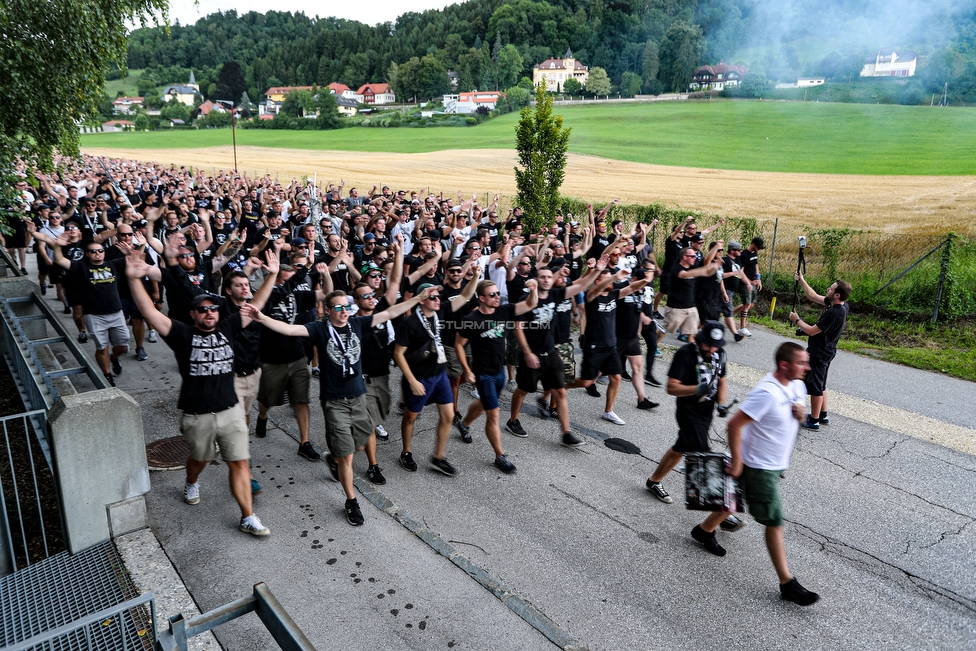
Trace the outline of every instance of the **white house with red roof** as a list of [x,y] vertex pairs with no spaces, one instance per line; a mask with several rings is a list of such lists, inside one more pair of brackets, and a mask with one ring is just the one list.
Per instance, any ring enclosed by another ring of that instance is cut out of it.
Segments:
[[396,99],[394,91],[390,85],[386,83],[376,83],[362,85],[356,92],[356,99],[359,103],[366,104],[375,104],[377,105],[395,103]]
[[738,86],[748,71],[746,67],[741,65],[727,65],[723,60],[718,65],[710,66],[703,66],[696,69],[689,85],[690,90],[694,91],[713,90],[722,90]]
[[114,120],[102,123],[102,132],[116,132],[129,131],[133,130],[135,125],[134,122],[126,120]]
[[344,84],[333,82],[327,86],[331,93],[337,97],[342,97],[353,100],[357,100],[357,93]]
[[113,114],[118,115],[129,115],[135,113],[137,108],[144,106],[144,98],[140,97],[124,97],[117,97],[113,102]]
[[444,112],[451,114],[470,114],[475,112],[479,106],[484,106],[489,110],[493,110],[503,93],[493,91],[487,92],[472,91],[455,94],[443,95]]
[[546,90],[552,92],[561,91],[566,80],[575,79],[584,87],[588,78],[588,68],[580,63],[573,55],[569,47],[563,58],[550,58],[543,61],[533,67],[533,85],[537,87],[545,78]]

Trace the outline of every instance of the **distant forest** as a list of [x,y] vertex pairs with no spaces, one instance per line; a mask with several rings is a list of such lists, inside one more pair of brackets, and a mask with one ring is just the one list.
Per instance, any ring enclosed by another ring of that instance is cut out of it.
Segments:
[[[722,61],[746,64],[763,83],[809,75],[853,78],[865,60],[886,44],[913,50],[921,54],[918,76],[909,82],[921,92],[937,92],[949,81],[951,95],[958,100],[976,103],[976,14],[972,0],[947,4],[950,9],[927,21],[907,43],[875,43],[802,61],[793,47],[763,42],[769,7],[763,0],[524,0],[469,0],[443,9],[401,15],[396,21],[373,26],[335,18],[310,18],[301,13],[279,12],[237,14],[233,11],[209,15],[192,25],[172,25],[169,35],[161,28],[136,29],[129,39],[128,68],[144,70],[140,91],[164,84],[184,82],[192,67],[204,98],[216,97],[220,67],[228,61],[239,62],[248,97],[260,100],[268,87],[278,85],[323,85],[338,81],[354,89],[367,82],[391,82],[400,96],[432,97],[444,91],[447,70],[456,71],[460,90],[507,88],[531,74],[532,66],[551,56],[561,57],[569,47],[584,66],[604,68],[614,89],[651,93],[685,90],[696,66]],[[793,6],[795,28],[774,35],[779,44],[809,38],[813,29],[823,30],[831,20],[855,20],[859,9],[870,11],[870,2],[852,3],[847,0],[808,0]],[[735,59],[747,46],[754,60]]]

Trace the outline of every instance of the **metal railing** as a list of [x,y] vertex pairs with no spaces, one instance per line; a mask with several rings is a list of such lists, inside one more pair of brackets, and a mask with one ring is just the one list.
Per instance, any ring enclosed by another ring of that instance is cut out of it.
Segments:
[[[153,593],[148,593],[120,604],[86,616],[62,626],[41,633],[29,639],[11,646],[5,647],[2,651],[54,650],[67,648],[92,651],[100,651],[104,649],[143,650],[151,648],[152,641],[156,638],[155,631],[156,612]],[[149,605],[149,620],[146,627],[140,628],[145,617],[145,608]],[[142,640],[151,635],[147,643]]]
[[26,276],[21,270],[5,247],[0,246],[0,277],[13,276],[13,277]]
[[[44,500],[57,500],[57,491],[53,476],[53,467],[38,468],[33,453],[42,438],[41,431],[46,432],[46,410],[37,410],[0,418],[6,460],[0,460],[0,544],[4,545],[8,563],[12,571],[31,565],[33,559],[41,560],[62,549],[52,550],[53,542],[61,540],[63,525],[60,521],[49,524],[57,524],[54,541],[50,541],[48,527],[45,521],[45,512],[60,515],[60,508],[45,508]],[[39,473],[45,470],[49,471],[49,476],[39,481]]]
[[263,581],[255,585],[252,595],[235,601],[186,621],[180,613],[171,617],[169,630],[158,634],[156,646],[156,651],[187,651],[189,639],[251,612],[255,612],[283,651],[316,651],[314,647]]

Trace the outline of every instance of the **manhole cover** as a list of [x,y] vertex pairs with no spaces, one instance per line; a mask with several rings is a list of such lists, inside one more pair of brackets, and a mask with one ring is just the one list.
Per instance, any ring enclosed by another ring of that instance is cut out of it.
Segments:
[[188,446],[182,436],[176,436],[151,443],[146,446],[147,457],[149,468],[153,470],[176,470],[183,469],[188,455]]
[[640,454],[640,448],[634,444],[626,440],[618,438],[609,438],[604,441],[605,446],[610,449],[628,454]]

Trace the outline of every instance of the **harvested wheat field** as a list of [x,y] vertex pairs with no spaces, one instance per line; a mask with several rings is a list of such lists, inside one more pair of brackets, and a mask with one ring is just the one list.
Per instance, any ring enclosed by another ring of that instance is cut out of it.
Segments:
[[[570,153],[562,194],[601,203],[617,197],[624,203],[662,203],[714,214],[784,220],[816,227],[851,227],[899,233],[944,233],[951,230],[976,236],[976,176],[868,176],[738,171],[649,165]],[[516,159],[514,150],[449,150],[427,153],[405,154],[239,147],[237,151],[239,169],[260,174],[270,173],[285,184],[293,178],[317,175],[319,181],[344,181],[347,188],[389,184],[393,189],[442,190],[447,194],[499,192],[507,198],[516,194],[513,169]],[[85,153],[190,166],[207,170],[233,168],[232,147],[154,150],[85,148]]]

